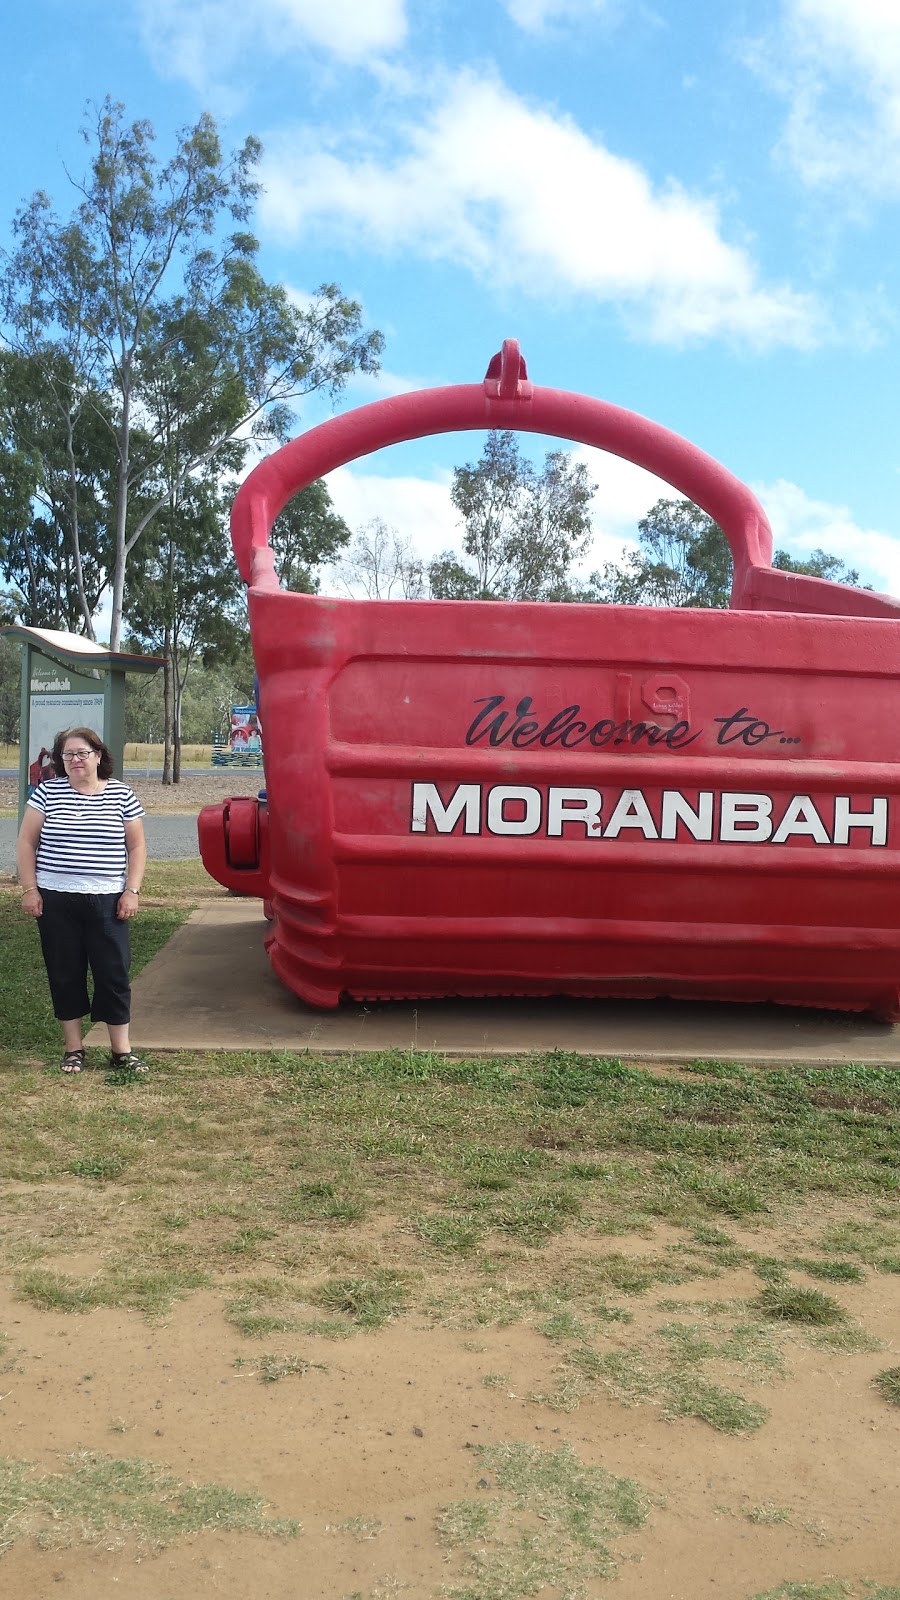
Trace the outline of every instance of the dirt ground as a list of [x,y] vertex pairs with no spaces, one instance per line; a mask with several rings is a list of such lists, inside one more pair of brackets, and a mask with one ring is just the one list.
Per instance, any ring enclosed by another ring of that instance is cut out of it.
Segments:
[[[189,1483],[218,1482],[266,1497],[270,1516],[298,1518],[303,1530],[294,1538],[208,1532],[181,1539],[159,1553],[74,1543],[67,1549],[40,1549],[33,1538],[17,1542],[2,1560],[3,1593],[14,1596],[62,1595],[87,1600],[125,1590],[137,1600],[247,1600],[383,1600],[400,1594],[430,1600],[467,1582],[466,1555],[441,1544],[435,1518],[449,1502],[495,1496],[496,1484],[479,1464],[478,1444],[519,1440],[551,1452],[569,1442],[581,1463],[634,1479],[652,1501],[645,1525],[613,1539],[614,1576],[576,1588],[460,1590],[490,1600],[539,1592],[549,1600],[582,1593],[617,1600],[744,1600],[785,1583],[823,1583],[833,1578],[895,1585],[900,1578],[897,1531],[900,1413],[872,1389],[873,1374],[898,1361],[900,1276],[868,1273],[864,1283],[834,1286],[843,1307],[885,1346],[877,1352],[840,1353],[787,1337],[787,1376],[752,1388],[771,1414],[757,1433],[733,1438],[691,1418],[665,1422],[652,1404],[627,1407],[598,1389],[567,1413],[529,1397],[553,1390],[559,1350],[532,1327],[449,1329],[407,1319],[340,1341],[285,1333],[266,1336],[267,1354],[302,1357],[309,1367],[266,1384],[247,1362],[261,1351],[226,1323],[218,1296],[200,1292],[155,1326],[133,1313],[98,1309],[82,1316],[36,1310],[0,1286],[0,1328],[9,1336],[0,1379],[3,1453],[59,1472],[68,1452],[85,1449],[154,1461]],[[722,1279],[678,1286],[683,1301],[746,1296],[759,1288],[751,1273],[738,1268]],[[634,1321],[611,1334],[625,1349],[654,1315],[653,1297],[631,1301]],[[64,1257],[65,1268],[89,1274],[100,1260]],[[641,1253],[653,1244],[633,1239],[615,1245]]]
[[178,785],[163,785],[159,778],[147,778],[139,772],[126,773],[126,779],[138,795],[146,811],[151,814],[180,813],[196,814],[204,805],[217,803],[232,796],[256,796],[266,781],[262,770],[237,768],[218,772],[185,774]]

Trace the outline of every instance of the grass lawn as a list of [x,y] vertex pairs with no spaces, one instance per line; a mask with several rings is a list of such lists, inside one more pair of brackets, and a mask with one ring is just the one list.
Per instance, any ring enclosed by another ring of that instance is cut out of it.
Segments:
[[[750,1311],[762,1331],[786,1324],[829,1325],[830,1284],[859,1281],[867,1268],[900,1272],[900,1074],[868,1067],[755,1070],[709,1061],[667,1073],[559,1052],[522,1058],[454,1060],[418,1051],[322,1057],[309,1053],[166,1055],[153,1060],[150,1080],[118,1085],[91,1071],[76,1085],[40,1069],[58,1050],[35,931],[8,896],[0,906],[0,945],[7,981],[0,1002],[4,1104],[0,1157],[5,1174],[28,1186],[78,1183],[79,1248],[102,1228],[114,1182],[118,1217],[115,1247],[88,1286],[41,1269],[41,1257],[59,1250],[59,1229],[33,1217],[31,1199],[13,1200],[5,1250],[24,1294],[47,1303],[165,1305],[172,1296],[228,1276],[230,1317],[250,1334],[297,1321],[299,1305],[316,1304],[342,1335],[414,1308],[442,1320],[550,1319],[584,1381],[630,1382],[576,1353],[599,1319],[626,1314],[631,1295],[746,1264],[759,1278],[760,1294]],[[776,1260],[734,1241],[730,1228],[754,1229],[833,1197],[865,1206],[869,1220],[818,1235],[801,1255]],[[186,914],[186,906],[149,906],[133,924],[136,971],[159,949]],[[660,1252],[588,1254],[596,1241],[651,1233],[662,1222],[678,1231]],[[793,1304],[786,1290],[795,1271],[818,1281]],[[700,1363],[700,1342],[687,1351],[670,1340],[660,1348]],[[29,1243],[16,1238],[20,1211]]]
[[[472,1332],[525,1322],[552,1343],[558,1355],[555,1383],[537,1399],[550,1414],[568,1412],[599,1391],[674,1419],[688,1416],[721,1433],[753,1435],[769,1415],[754,1389],[785,1374],[787,1349],[798,1342],[825,1352],[875,1351],[879,1342],[845,1312],[834,1293],[900,1270],[900,1073],[868,1067],[752,1069],[710,1060],[662,1071],[558,1052],[521,1058],[453,1060],[417,1051],[321,1058],[311,1053],[175,1055],[152,1058],[149,1079],[117,1084],[101,1071],[88,1071],[75,1083],[41,1068],[58,1050],[34,927],[6,896],[0,902],[2,1120],[0,1166],[11,1182],[0,1204],[0,1267],[22,1301],[54,1311],[126,1306],[153,1320],[202,1288],[219,1293],[226,1322],[245,1342],[247,1371],[270,1383],[304,1369],[301,1354],[284,1363],[260,1347],[273,1334],[318,1335],[339,1342],[405,1317]],[[187,913],[194,866],[158,862],[145,909],[133,926],[136,970],[148,960]],[[443,1541],[489,1539],[487,1513],[468,1503],[447,1509]],[[542,1462],[523,1452],[488,1463],[498,1482],[530,1481]],[[875,1401],[889,1417],[898,1405],[898,1370],[886,1354]],[[615,1514],[638,1522],[644,1513],[620,1486]],[[716,1282],[743,1272],[749,1288],[715,1299]],[[89,1271],[67,1268],[65,1257],[95,1252],[101,1261]],[[770,1589],[769,1595],[839,1595],[856,1589]],[[575,1469],[560,1453],[554,1480],[562,1494]],[[636,1320],[636,1310],[652,1290],[655,1315]],[[606,1501],[613,1490],[596,1480],[583,1490]],[[633,1338],[610,1342],[609,1331],[633,1326]],[[684,1293],[699,1281],[708,1286],[701,1301]],[[464,1592],[491,1600],[490,1587]],[[503,1386],[505,1373],[482,1379]]]

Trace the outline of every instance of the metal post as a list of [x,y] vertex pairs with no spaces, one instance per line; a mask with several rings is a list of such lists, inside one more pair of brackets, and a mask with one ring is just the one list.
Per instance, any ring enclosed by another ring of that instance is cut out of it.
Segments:
[[19,801],[18,812],[20,825],[23,817],[27,794],[29,773],[28,758],[30,743],[30,693],[32,648],[29,642],[24,642],[21,647],[21,690],[19,747],[20,751],[19,772]]

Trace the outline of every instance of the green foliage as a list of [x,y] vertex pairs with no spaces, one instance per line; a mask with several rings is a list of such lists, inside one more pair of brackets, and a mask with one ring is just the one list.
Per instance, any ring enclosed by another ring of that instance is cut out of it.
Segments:
[[19,1298],[44,1310],[77,1313],[89,1312],[99,1307],[124,1307],[141,1312],[151,1318],[168,1314],[175,1301],[184,1298],[209,1284],[206,1272],[191,1270],[148,1271],[135,1267],[97,1274],[86,1280],[40,1268],[34,1268],[20,1274],[16,1281],[16,1292]]
[[580,1056],[574,1052],[556,1050],[547,1054],[540,1062],[538,1080],[539,1095],[543,1104],[552,1107],[580,1107],[593,1097],[601,1097],[605,1100],[617,1098],[617,1087],[635,1080],[635,1070],[624,1066],[618,1058]]
[[137,643],[149,653],[163,657],[163,731],[167,746],[173,745],[173,775],[178,782],[183,721],[181,708],[189,674],[201,654],[211,660],[218,651],[229,656],[246,626],[242,586],[232,555],[228,533],[229,490],[210,478],[191,480],[178,494],[173,490],[170,505],[156,517],[140,548],[139,559],[132,561],[129,589],[129,612],[133,635],[128,642],[131,649]]
[[211,1529],[218,1534],[231,1531],[266,1536],[294,1536],[300,1531],[297,1522],[267,1519],[264,1500],[219,1484],[186,1484],[156,1463],[135,1459],[115,1459],[95,1452],[77,1451],[67,1456],[64,1471],[44,1472],[30,1462],[8,1458],[0,1462],[0,1556],[18,1541],[35,1538],[42,1549],[61,1549],[80,1544],[120,1547],[127,1541],[142,1550],[162,1550],[177,1538]]
[[[18,1188],[3,1201],[1,1252],[34,1303],[63,1310],[122,1303],[154,1313],[198,1271],[228,1285],[229,1321],[251,1339],[281,1331],[347,1338],[408,1309],[464,1328],[527,1321],[557,1343],[602,1346],[634,1296],[641,1296],[634,1342],[644,1340],[659,1285],[720,1276],[727,1267],[779,1267],[777,1321],[740,1306],[725,1327],[654,1335],[651,1367],[674,1366],[738,1393],[744,1385],[722,1374],[723,1361],[755,1376],[764,1369],[765,1337],[834,1338],[833,1349],[861,1348],[850,1321],[799,1323],[786,1316],[784,1266],[816,1254],[795,1229],[787,1246],[774,1238],[754,1253],[723,1231],[723,1219],[755,1196],[774,1217],[810,1196],[873,1198],[883,1211],[864,1226],[841,1223],[840,1243],[881,1257],[895,1248],[897,1075],[877,1068],[738,1070],[727,1080],[559,1054],[456,1061],[425,1050],[330,1058],[288,1051],[163,1058],[151,1079],[111,1093],[98,1072],[85,1072],[73,1083],[55,1071],[40,1077],[18,1051],[4,1057],[0,1166],[9,1178],[34,1187],[26,1225]],[[28,996],[43,997],[44,981],[34,927],[7,901],[17,954],[3,965],[19,985],[14,1027],[31,1026]],[[703,1386],[671,1382],[657,1402],[725,1422],[745,1413]],[[65,1252],[102,1256],[102,1272],[47,1272],[42,1256],[65,1270]],[[565,1404],[577,1399],[575,1381],[596,1382],[585,1370],[567,1370]],[[58,1031],[46,1008],[51,1063],[59,1058]],[[637,1251],[615,1236],[637,1230],[650,1242]],[[848,1118],[843,1106],[863,1102],[881,1111]],[[669,1242],[654,1236],[659,1219],[680,1231]],[[565,1095],[565,1067],[571,1068],[573,1094]]]
[[584,1594],[592,1579],[612,1576],[616,1564],[610,1544],[617,1546],[623,1536],[642,1527],[651,1502],[633,1480],[616,1477],[599,1467],[584,1465],[569,1444],[549,1452],[521,1442],[477,1446],[477,1466],[494,1492],[489,1500],[463,1500],[445,1507],[437,1521],[438,1534],[448,1547],[464,1551],[467,1582],[447,1589],[448,1600],[521,1600],[546,1588],[573,1596]]
[[351,1318],[359,1327],[371,1330],[382,1326],[402,1309],[406,1298],[403,1276],[387,1269],[382,1269],[365,1278],[333,1278],[320,1286],[314,1296],[316,1302],[335,1312],[339,1312]]
[[841,1322],[835,1325],[811,1328],[806,1336],[809,1343],[819,1348],[836,1353],[854,1354],[875,1352],[883,1348],[883,1342],[860,1327],[849,1322]]
[[862,1281],[865,1276],[863,1270],[852,1262],[836,1259],[797,1258],[793,1264],[797,1268],[814,1277],[828,1281],[845,1283]]
[[429,564],[428,573],[429,592],[432,598],[442,600],[469,600],[481,598],[477,576],[464,566],[457,555],[450,551],[446,551]]
[[586,1338],[586,1326],[569,1310],[563,1309],[558,1311],[537,1326],[537,1331],[551,1341],[575,1340],[582,1341]]
[[845,1316],[843,1309],[832,1298],[817,1290],[806,1289],[782,1283],[768,1285],[759,1295],[756,1303],[763,1316],[777,1320],[819,1325],[828,1325],[842,1321]]
[[226,1309],[226,1320],[247,1338],[256,1339],[265,1338],[272,1334],[296,1330],[298,1323],[292,1316],[259,1309],[259,1300],[254,1296],[243,1296],[229,1303]]
[[334,509],[326,482],[320,479],[310,484],[291,499],[275,521],[269,538],[281,587],[298,592],[315,593],[319,584],[316,568],[333,561],[350,540],[350,529]]
[[748,1508],[744,1513],[748,1521],[758,1526],[776,1525],[790,1523],[791,1513],[789,1508],[777,1506],[770,1502],[764,1502]]
[[126,1162],[119,1154],[107,1152],[75,1158],[69,1165],[69,1170],[72,1175],[90,1178],[103,1182],[113,1180],[119,1177],[125,1169]]
[[850,568],[839,558],[818,548],[804,561],[793,557],[781,549],[775,552],[772,564],[775,568],[785,571],[819,578],[852,586],[859,586],[859,574],[857,570]]
[[[159,161],[153,127],[146,121],[127,122],[124,107],[110,98],[92,110],[83,134],[89,150],[88,171],[73,183],[79,197],[71,217],[60,222],[43,192],[19,209],[13,225],[14,243],[0,285],[7,339],[18,354],[40,363],[48,413],[56,409],[65,430],[80,422],[88,390],[107,408],[114,469],[109,486],[105,573],[112,595],[111,645],[119,647],[129,553],[159,514],[174,511],[189,484],[215,461],[234,472],[254,440],[282,441],[290,425],[292,401],[320,389],[334,397],[354,370],[376,371],[383,340],[378,333],[361,331],[361,309],[334,284],[323,284],[307,305],[299,306],[281,284],[268,284],[257,268],[258,242],[246,228],[258,190],[259,141],[250,137],[231,155],[223,151],[216,123],[208,113],[176,136],[170,158]],[[71,514],[67,525],[73,559],[77,559],[77,534]]]
[[732,559],[725,535],[711,517],[690,501],[660,499],[638,524],[639,550],[628,554],[620,565],[610,563],[592,576],[590,597],[608,603],[656,606],[727,607],[732,579]]
[[[17,744],[19,737],[21,702],[22,649],[20,645],[10,638],[0,636],[0,742],[7,744]],[[15,620],[10,616],[9,621]]]
[[743,1396],[722,1386],[693,1375],[674,1384],[664,1414],[670,1417],[691,1417],[704,1422],[717,1431],[735,1435],[745,1434],[755,1431],[763,1425],[768,1414],[766,1408],[758,1403],[749,1401]]
[[257,1358],[237,1358],[234,1362],[234,1367],[243,1374],[254,1375],[263,1383],[275,1383],[288,1376],[303,1376],[314,1367],[320,1370],[326,1370],[321,1363],[312,1363],[302,1357],[294,1356],[280,1356],[273,1354],[264,1354]]
[[326,1531],[333,1533],[347,1533],[358,1542],[366,1542],[377,1537],[384,1525],[378,1519],[368,1519],[358,1515],[343,1520],[340,1524],[327,1525]]
[[[727,539],[718,524],[690,500],[659,500],[638,524],[639,550],[628,553],[619,563],[609,563],[591,578],[583,597],[607,603],[673,607],[723,608],[729,605],[733,565]],[[840,559],[820,549],[805,560],[795,559],[782,549],[775,553],[772,565],[778,569],[858,586],[859,574]]]
[[432,592],[439,598],[499,598],[518,600],[570,598],[568,582],[572,562],[587,549],[591,534],[590,505],[594,489],[584,464],[572,462],[565,451],[548,452],[540,472],[520,454],[514,433],[491,431],[479,462],[454,469],[451,498],[463,524],[463,549],[471,564],[468,568],[447,551],[431,567]]
[[302,1221],[316,1219],[322,1222],[345,1226],[361,1220],[366,1214],[365,1199],[360,1195],[337,1189],[331,1182],[317,1182],[302,1186],[288,1197],[281,1208],[282,1215],[290,1221]]
[[448,1254],[461,1256],[470,1255],[483,1240],[483,1224],[481,1219],[474,1215],[444,1216],[440,1215],[419,1218],[416,1225],[419,1236],[434,1249]]
[[[566,1353],[565,1368],[585,1387],[599,1383],[625,1406],[658,1403],[665,1418],[693,1417],[722,1433],[741,1434],[756,1431],[766,1420],[766,1408],[733,1389],[711,1381],[702,1369],[706,1362],[729,1363],[746,1382],[776,1375],[781,1371],[780,1358],[762,1324],[738,1323],[724,1330],[718,1327],[708,1330],[695,1324],[665,1322],[641,1342],[633,1342],[628,1349],[599,1351],[583,1343]],[[572,1399],[581,1398],[575,1389]]]
[[823,1583],[797,1583],[787,1582],[776,1589],[757,1594],[752,1600],[848,1600],[853,1592],[849,1584],[840,1579]]
[[873,1380],[873,1384],[884,1399],[894,1405],[900,1406],[900,1367],[894,1367],[880,1371]]
[[[9,610],[22,622],[75,632],[88,628],[88,619],[103,595],[109,558],[109,506],[116,464],[108,397],[77,370],[77,352],[67,347],[28,347],[0,350],[0,569],[10,588]],[[14,346],[18,342],[15,318],[9,332]]]
[[[181,702],[181,745],[211,744],[217,739],[227,738],[231,724],[231,709],[234,704],[252,703],[255,671],[248,630],[242,629],[233,632],[229,629],[220,631],[220,642],[214,651],[204,648],[192,666],[183,688]],[[159,743],[163,740],[165,721],[163,672],[155,674],[129,674],[126,678],[125,707],[125,743]]]
[[872,1219],[849,1219],[845,1222],[828,1227],[819,1240],[819,1249],[856,1255],[865,1263],[874,1267],[879,1271],[900,1272],[900,1254],[892,1253],[900,1243],[900,1225]]
[[553,1235],[562,1231],[581,1210],[581,1202],[567,1190],[560,1188],[535,1189],[526,1198],[502,1201],[493,1207],[486,1219],[493,1228],[512,1235],[533,1246],[543,1244]]

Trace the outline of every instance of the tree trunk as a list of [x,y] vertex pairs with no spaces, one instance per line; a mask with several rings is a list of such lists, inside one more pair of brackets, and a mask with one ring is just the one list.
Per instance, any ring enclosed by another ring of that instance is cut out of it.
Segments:
[[122,392],[123,396],[122,417],[119,433],[119,467],[115,527],[115,556],[112,595],[112,613],[110,637],[110,649],[117,652],[120,648],[122,630],[126,555],[126,539],[130,459],[130,383],[124,359],[122,366]]
[[39,613],[39,598],[37,578],[29,540],[27,534],[24,537],[24,552],[28,570],[28,593],[27,597],[28,613],[27,625],[34,626],[42,626],[42,620]]
[[173,753],[173,783],[180,784],[181,772],[181,688],[178,682],[177,671],[175,677],[175,705]]
[[172,738],[173,716],[173,677],[171,655],[171,631],[167,623],[165,632],[164,649],[164,746],[162,783],[168,786],[172,781]]
[[177,630],[173,630],[173,679],[174,701],[173,736],[173,783],[179,783],[181,776],[181,723],[183,692],[184,686],[176,644]]
[[67,458],[69,466],[70,499],[69,516],[69,533],[74,563],[75,584],[79,606],[84,620],[86,637],[95,642],[95,634],[84,588],[80,546],[80,537],[78,513],[78,477],[73,445],[73,424],[71,413],[67,412],[65,417]]

